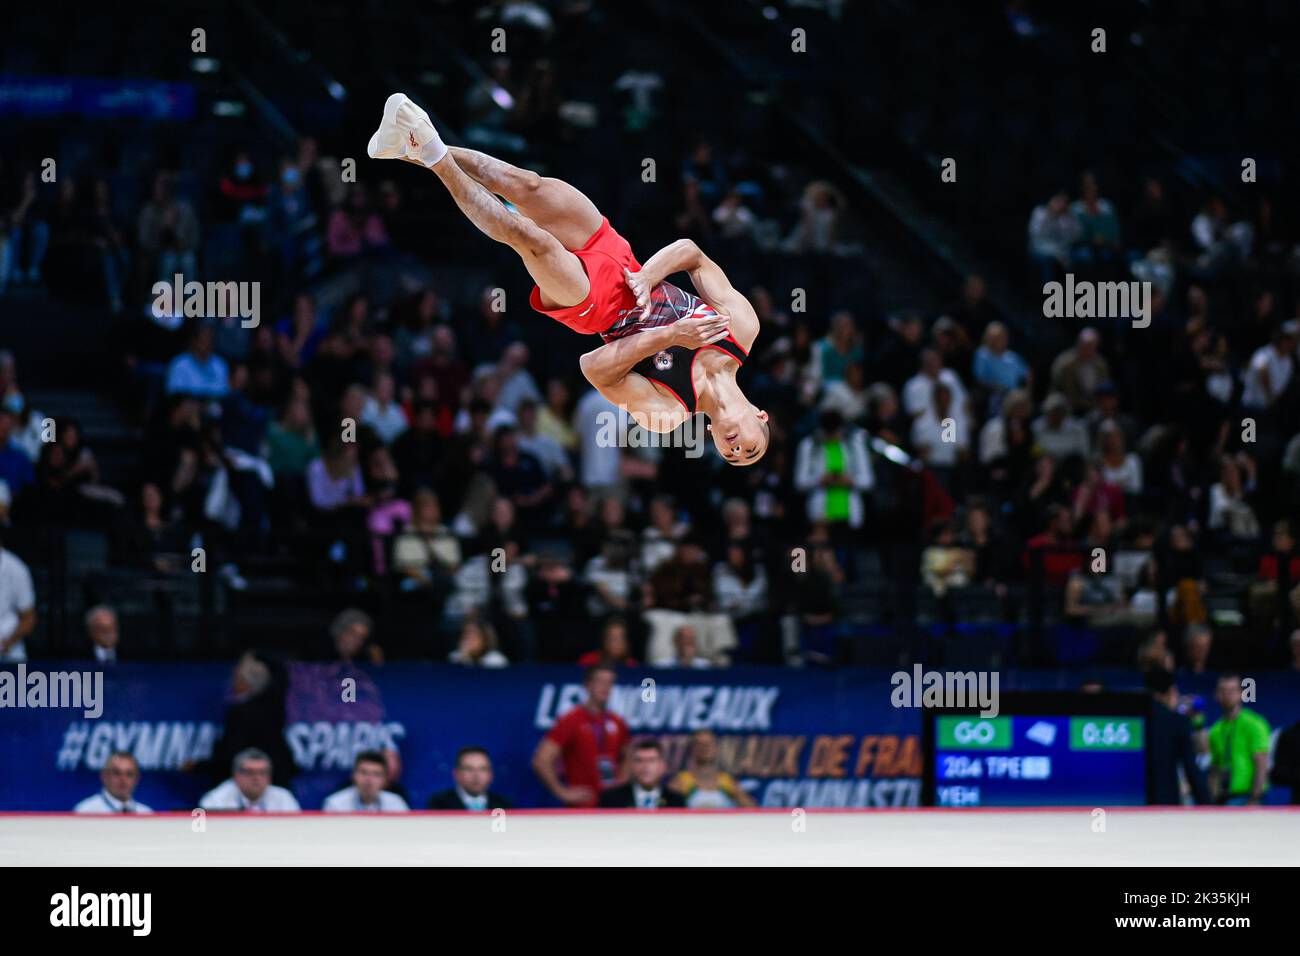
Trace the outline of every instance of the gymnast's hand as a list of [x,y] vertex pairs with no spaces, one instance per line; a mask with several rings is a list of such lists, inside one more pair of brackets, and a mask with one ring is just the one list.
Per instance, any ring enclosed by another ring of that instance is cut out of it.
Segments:
[[729,333],[729,318],[721,314],[711,314],[702,317],[679,320],[670,327],[675,331],[674,344],[691,349],[697,349],[724,339]]

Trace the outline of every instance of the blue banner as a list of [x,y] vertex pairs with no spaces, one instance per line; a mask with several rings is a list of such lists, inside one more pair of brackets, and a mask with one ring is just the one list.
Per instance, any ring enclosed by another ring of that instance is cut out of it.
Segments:
[[[890,670],[799,671],[765,667],[683,671],[630,668],[621,673],[611,706],[626,718],[634,735],[660,738],[671,770],[684,766],[690,733],[708,728],[719,736],[722,765],[765,807],[904,807],[917,805],[921,791],[920,710],[892,706]],[[581,671],[571,666],[522,666],[488,672],[441,664],[403,663],[363,669],[335,664],[295,663],[288,666],[285,738],[299,770],[292,786],[304,809],[318,809],[325,795],[346,785],[354,756],[362,750],[393,748],[402,756],[401,784],[416,809],[424,806],[432,792],[452,786],[451,771],[457,749],[474,743],[492,754],[496,789],[520,806],[555,806],[529,766],[533,749],[558,716],[583,700]],[[100,714],[88,717],[84,708],[16,707],[12,700],[0,704],[0,810],[66,810],[98,789],[98,772],[112,750],[132,750],[143,767],[137,798],[159,810],[191,809],[214,781],[189,769],[212,754],[230,695],[230,664],[136,662],[104,667]],[[1300,673],[1258,675],[1256,710],[1268,719],[1275,732],[1300,718]],[[1003,671],[1002,689],[1074,689],[1078,674]],[[1206,695],[1208,719],[1215,719],[1212,676],[1179,677],[1182,691]],[[86,662],[29,663],[32,672],[82,671]],[[1100,675],[1112,689],[1136,688],[1135,674]],[[1283,802],[1288,795],[1275,788],[1270,802]]]
[[2,76],[0,80],[0,115],[34,118],[76,115],[92,118],[136,118],[154,120],[190,120],[195,114],[195,91],[191,84],[139,79],[101,79],[85,77],[42,77]]

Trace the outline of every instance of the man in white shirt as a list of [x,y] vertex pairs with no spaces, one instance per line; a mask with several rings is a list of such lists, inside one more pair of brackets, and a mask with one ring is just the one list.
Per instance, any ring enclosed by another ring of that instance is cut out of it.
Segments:
[[100,777],[102,785],[100,792],[79,802],[72,812],[80,814],[149,814],[153,812],[150,807],[133,799],[133,794],[141,775],[138,762],[132,753],[125,751],[116,751],[110,754],[102,769]]
[[941,382],[949,387],[953,406],[964,409],[967,403],[967,396],[964,386],[956,372],[943,366],[941,354],[935,349],[924,349],[921,358],[921,370],[904,385],[902,399],[904,410],[914,420],[933,405],[933,390],[936,383]]
[[1043,452],[1059,461],[1073,455],[1087,458],[1089,454],[1089,436],[1086,428],[1080,420],[1069,415],[1069,401],[1059,393],[1052,393],[1045,399],[1042,408],[1044,413],[1032,423],[1033,436]]
[[1264,410],[1271,407],[1279,395],[1285,391],[1294,373],[1297,334],[1300,330],[1300,321],[1294,319],[1284,324],[1275,334],[1271,343],[1256,350],[1243,374],[1243,384],[1242,405],[1247,408]]
[[24,640],[35,629],[36,619],[34,589],[31,574],[26,564],[17,556],[3,547],[3,529],[0,527],[0,662],[20,662],[28,660]]
[[353,784],[328,796],[321,807],[326,812],[340,813],[359,812],[409,812],[409,807],[402,797],[385,789],[388,783],[387,764],[382,754],[376,751],[365,751],[356,756],[352,778]]
[[209,811],[276,812],[294,813],[300,812],[300,806],[290,791],[272,784],[272,763],[267,753],[255,748],[248,748],[238,753],[232,763],[232,777],[200,797],[199,808]]
[[941,382],[936,384],[933,394],[932,407],[923,410],[913,423],[911,439],[917,453],[930,467],[948,469],[955,468],[969,448],[970,441],[969,429],[964,412],[959,408],[953,406],[951,392],[945,384]]

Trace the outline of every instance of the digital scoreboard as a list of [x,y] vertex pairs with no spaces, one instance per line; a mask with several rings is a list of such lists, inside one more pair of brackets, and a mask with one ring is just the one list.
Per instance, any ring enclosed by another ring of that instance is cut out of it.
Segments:
[[942,807],[1098,806],[1137,805],[1146,804],[1146,731],[1149,702],[1145,695],[1062,693],[1008,693],[1001,696],[998,716],[983,717],[975,710],[926,709],[923,728],[925,762],[922,799],[927,805]]

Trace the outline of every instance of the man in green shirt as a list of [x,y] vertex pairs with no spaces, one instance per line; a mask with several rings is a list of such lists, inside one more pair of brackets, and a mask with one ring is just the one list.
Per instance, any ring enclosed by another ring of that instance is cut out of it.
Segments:
[[1219,678],[1216,689],[1216,699],[1222,710],[1222,716],[1209,728],[1208,737],[1211,760],[1210,780],[1217,802],[1233,804],[1259,804],[1267,787],[1267,773],[1270,727],[1265,718],[1243,707],[1241,676],[1236,674],[1225,674]]

